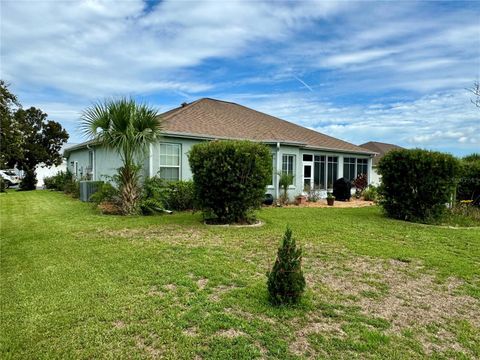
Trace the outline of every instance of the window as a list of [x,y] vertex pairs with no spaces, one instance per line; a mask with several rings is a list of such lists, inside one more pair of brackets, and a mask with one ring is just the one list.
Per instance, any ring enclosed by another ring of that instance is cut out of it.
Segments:
[[270,185],[271,187],[275,183],[276,169],[276,154],[274,153],[272,153],[272,181]]
[[176,181],[180,179],[180,154],[181,144],[161,143],[160,146],[160,168],[159,173],[161,178],[168,181]]
[[325,156],[323,156],[315,155],[314,160],[314,189],[324,189],[326,188],[325,184],[326,166],[325,160]]
[[309,154],[304,154],[303,157],[303,161],[307,161],[309,162],[313,161],[313,155]]
[[[291,174],[291,175],[295,175],[295,155],[288,155],[284,154],[282,157],[282,173]],[[292,184],[290,185],[293,185],[293,181],[292,179]]]
[[352,182],[356,177],[355,169],[356,165],[356,158],[350,157],[345,157],[344,160],[344,165],[343,170],[344,168],[344,172],[343,177]]
[[328,169],[327,176],[327,188],[332,188],[334,182],[337,178],[338,174],[338,157],[330,156],[328,156],[328,166],[327,171]]
[[357,176],[361,174],[363,174],[368,175],[368,159],[357,159]]

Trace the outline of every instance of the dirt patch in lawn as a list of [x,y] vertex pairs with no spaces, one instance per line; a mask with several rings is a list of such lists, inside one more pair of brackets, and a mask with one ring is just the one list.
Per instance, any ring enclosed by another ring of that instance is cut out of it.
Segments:
[[233,329],[228,329],[226,330],[221,330],[217,331],[215,335],[218,336],[229,338],[235,338],[240,336],[244,336],[247,335],[243,332],[239,330]]
[[202,246],[205,239],[204,234],[200,229],[175,225],[164,225],[160,226],[152,226],[145,228],[128,228],[117,230],[106,230],[100,233],[109,237],[118,237],[133,240],[158,240],[166,242],[170,244],[180,244],[189,245],[198,244],[198,246]]
[[[323,288],[337,302],[350,308],[358,308],[358,313],[371,318],[381,318],[390,322],[390,327],[384,331],[386,335],[401,335],[403,330],[425,329],[431,324],[441,329],[436,336],[422,336],[418,338],[426,353],[434,351],[444,351],[450,348],[467,353],[469,352],[454,340],[454,335],[448,332],[448,324],[457,320],[463,320],[476,327],[480,327],[480,300],[461,293],[464,282],[456,278],[449,278],[441,282],[431,273],[426,272],[421,263],[395,260],[381,260],[365,257],[357,257],[353,259],[343,259],[333,262],[310,258],[305,258],[305,270],[308,287],[315,291]],[[292,353],[304,353],[308,347],[307,335],[320,332],[341,335],[340,323],[331,323],[327,320],[312,317],[306,326],[297,332],[298,339],[292,346]]]
[[199,278],[201,279],[197,280],[197,286],[199,290],[203,290],[207,284],[209,280],[205,278]]
[[334,336],[338,338],[343,338],[347,336],[341,328],[345,321],[340,321],[336,318],[328,318],[311,314],[307,317],[309,321],[307,325],[299,329],[295,334],[295,341],[290,344],[289,348],[292,353],[298,356],[305,354],[307,352],[311,351],[309,342],[308,341],[308,337],[313,334],[320,334]]
[[135,344],[137,348],[145,352],[149,358],[156,359],[160,358],[161,355],[161,351],[153,346],[147,343],[145,339],[139,336],[135,337]]
[[222,295],[236,288],[238,288],[234,285],[220,285],[212,289],[212,293],[210,294],[209,299],[214,302],[219,302],[221,299]]

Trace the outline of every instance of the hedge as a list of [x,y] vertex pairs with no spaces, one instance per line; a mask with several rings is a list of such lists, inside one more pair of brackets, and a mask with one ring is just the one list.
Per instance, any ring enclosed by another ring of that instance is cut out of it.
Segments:
[[265,145],[248,141],[227,141],[207,142],[194,145],[189,154],[189,161],[193,175],[194,187],[199,206],[203,211],[207,221],[219,223],[241,223],[250,222],[254,219],[249,218],[252,210],[260,206],[264,197],[266,187],[272,179],[272,161],[270,149]]
[[405,149],[399,149],[388,152],[379,162],[378,171],[382,178],[382,184],[379,189],[380,203],[388,216],[393,218],[418,222],[434,222],[440,218],[446,209],[446,204],[452,200],[453,195],[460,172],[459,161],[451,155],[438,152],[416,149],[411,150]]

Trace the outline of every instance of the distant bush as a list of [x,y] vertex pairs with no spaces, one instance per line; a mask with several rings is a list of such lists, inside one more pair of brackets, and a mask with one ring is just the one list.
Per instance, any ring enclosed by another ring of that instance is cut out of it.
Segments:
[[72,177],[72,173],[68,170],[66,171],[60,171],[56,174],[52,176],[44,178],[44,187],[47,189],[58,191],[64,191],[65,187],[65,184],[70,181],[71,181]]
[[64,193],[70,195],[74,198],[79,198],[80,196],[80,188],[79,181],[72,177],[64,184]]
[[350,181],[344,178],[338,178],[333,184],[333,196],[334,196],[336,200],[345,201],[349,201],[351,197],[351,186],[352,188]]
[[165,201],[165,206],[170,210],[182,211],[189,210],[195,210],[196,206],[195,189],[193,181],[177,181],[173,182],[168,182],[166,186]]
[[308,186],[305,190],[306,190],[307,194],[307,201],[310,202],[316,202],[320,199],[320,195],[319,195],[318,191]]
[[355,187],[355,194],[358,199],[361,195],[362,195],[364,190],[368,187],[368,179],[367,174],[361,173],[363,174],[360,174],[354,179],[352,183],[353,187]]
[[118,189],[117,189],[110,183],[108,182],[104,182],[98,186],[98,190],[91,195],[89,199],[89,201],[93,203],[94,205],[98,205],[101,203],[105,201],[114,202],[119,202],[119,194]]
[[370,185],[370,186],[363,190],[363,197],[365,201],[376,201],[378,197],[378,190],[376,186],[372,185]]
[[457,200],[472,200],[472,203],[477,206],[480,206],[480,154],[473,154],[463,158],[461,161],[461,174],[457,189]]
[[28,169],[24,171],[24,175],[20,182],[18,190],[21,191],[26,191],[35,190],[36,188],[37,180],[35,170],[29,169]]
[[160,177],[154,176],[156,177],[146,178],[144,181],[141,194],[141,198],[139,204],[142,214],[147,215],[151,215],[163,211],[165,205],[166,193],[165,182]]
[[275,305],[288,304],[294,304],[299,302],[304,291],[306,283],[303,274],[301,266],[302,258],[302,250],[297,248],[295,239],[293,238],[291,229],[287,227],[286,231],[283,238],[282,243],[277,252],[277,257],[271,272],[267,273],[267,285],[270,302]]
[[452,156],[444,153],[416,149],[412,150],[403,149],[389,151],[379,162],[378,169],[382,179],[382,184],[379,189],[379,195],[383,198],[379,201],[388,217],[410,221],[423,222],[436,222],[446,210],[446,204],[451,201],[456,184],[460,169],[458,160]]
[[279,188],[281,189],[282,193],[280,194],[279,201],[282,204],[288,204],[289,200],[288,194],[288,190],[289,186],[293,184],[294,179],[294,175],[283,172],[279,172]]
[[252,220],[249,216],[252,210],[260,207],[264,196],[266,186],[270,183],[272,175],[272,163],[270,149],[265,145],[247,141],[213,141],[194,145],[189,154],[189,160],[193,175],[195,193],[200,207],[204,211],[204,215],[213,216],[206,221],[221,223],[244,223]]

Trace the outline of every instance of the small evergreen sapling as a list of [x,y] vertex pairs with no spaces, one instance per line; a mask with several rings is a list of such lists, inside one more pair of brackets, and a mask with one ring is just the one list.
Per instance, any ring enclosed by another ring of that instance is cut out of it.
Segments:
[[298,303],[305,289],[305,281],[301,267],[302,255],[301,249],[297,248],[295,240],[292,236],[291,228],[287,227],[280,247],[278,250],[277,257],[274,265],[272,271],[267,274],[268,278],[267,284],[268,288],[270,302],[275,305],[288,304],[293,304]]

